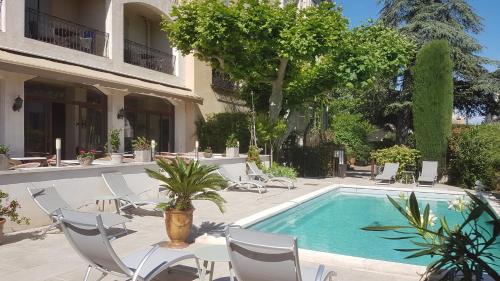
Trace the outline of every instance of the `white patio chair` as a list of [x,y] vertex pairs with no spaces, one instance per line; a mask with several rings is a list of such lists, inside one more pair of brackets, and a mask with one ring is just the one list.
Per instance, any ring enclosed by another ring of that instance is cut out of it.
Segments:
[[422,164],[422,170],[418,178],[417,182],[418,186],[433,186],[437,180],[438,172],[438,162],[436,161],[423,161]]
[[375,180],[378,180],[377,184],[381,184],[382,183],[387,182],[390,184],[393,180],[395,183],[398,169],[399,169],[399,163],[385,163],[384,168],[381,174],[380,174],[375,177]]
[[277,182],[287,186],[289,190],[295,187],[293,182],[292,179],[285,177],[271,177],[263,172],[256,164],[256,163],[252,161],[253,162],[247,162],[247,165],[251,173],[248,173],[248,176],[252,177],[263,182],[267,185],[272,182]]
[[247,178],[243,179],[239,179],[235,177],[228,171],[224,168],[219,166],[218,173],[229,183],[226,189],[227,190],[234,188],[240,188],[248,190],[255,187],[260,195],[263,191],[267,193],[267,188],[266,188],[264,183],[260,181],[254,180]]

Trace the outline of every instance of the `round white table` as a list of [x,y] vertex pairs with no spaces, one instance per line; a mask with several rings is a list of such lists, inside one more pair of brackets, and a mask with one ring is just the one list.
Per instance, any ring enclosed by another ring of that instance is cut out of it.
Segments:
[[208,268],[208,264],[210,263],[209,277],[209,281],[213,281],[213,276],[214,266],[215,262],[219,262],[228,263],[230,277],[230,281],[234,281],[234,279],[231,262],[229,257],[228,250],[226,245],[207,245],[193,250],[193,252],[196,257],[196,261],[199,267],[200,264],[199,261],[202,260],[203,262],[203,266],[199,275],[201,281],[205,280]]

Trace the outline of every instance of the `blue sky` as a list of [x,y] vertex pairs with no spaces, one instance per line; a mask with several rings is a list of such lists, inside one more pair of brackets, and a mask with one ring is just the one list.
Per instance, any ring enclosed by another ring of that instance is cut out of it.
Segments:
[[[483,45],[484,49],[480,55],[500,61],[500,0],[469,0],[469,2],[476,11],[477,14],[483,18],[483,22],[484,28],[483,32],[476,36],[479,42]],[[378,0],[335,0],[336,3],[343,7],[345,17],[349,19],[351,26],[356,26],[360,24],[365,23],[370,19],[377,19],[380,8],[377,4]],[[493,70],[493,65],[488,69]]]

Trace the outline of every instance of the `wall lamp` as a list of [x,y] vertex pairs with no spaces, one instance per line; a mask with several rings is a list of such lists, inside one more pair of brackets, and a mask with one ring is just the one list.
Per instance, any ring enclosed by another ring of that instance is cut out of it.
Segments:
[[19,95],[14,101],[14,103],[12,107],[13,111],[17,111],[19,112],[23,105],[23,101],[24,101]]
[[124,119],[125,115],[125,113],[124,108],[122,108],[118,111],[117,115],[117,119]]

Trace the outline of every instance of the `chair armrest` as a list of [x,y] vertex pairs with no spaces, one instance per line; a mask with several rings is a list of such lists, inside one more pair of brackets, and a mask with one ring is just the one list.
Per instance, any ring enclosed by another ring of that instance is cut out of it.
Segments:
[[147,261],[152,255],[160,246],[157,244],[149,251],[146,254],[142,259],[139,264],[134,273],[132,279],[132,281],[134,281],[138,280],[140,271],[144,265]]
[[336,272],[330,271],[324,276],[325,272],[325,266],[321,264],[322,265],[319,265],[315,279],[315,281],[332,281],[332,277],[337,275],[334,273]]

